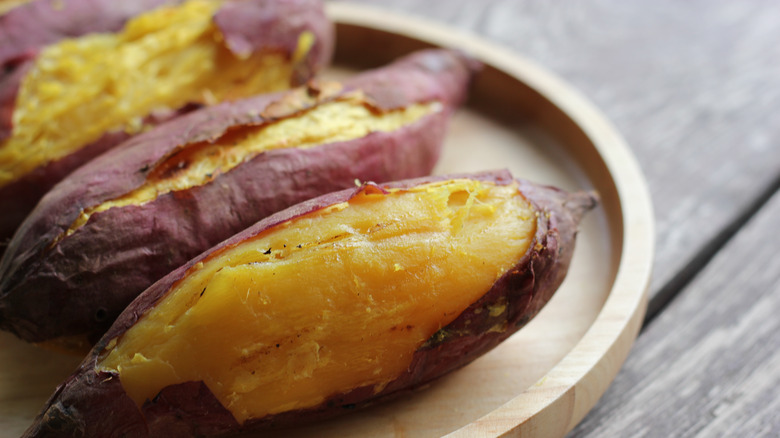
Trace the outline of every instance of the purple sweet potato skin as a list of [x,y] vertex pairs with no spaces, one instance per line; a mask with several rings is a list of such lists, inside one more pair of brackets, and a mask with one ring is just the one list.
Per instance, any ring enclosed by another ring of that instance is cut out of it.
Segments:
[[[122,131],[106,133],[98,140],[89,144],[67,156],[38,167],[18,180],[0,188],[0,210],[5,212],[0,219],[0,257],[14,232],[35,207],[39,201],[51,188],[54,184],[64,178],[74,169],[116,146],[131,137],[129,133]],[[189,112],[199,106],[190,105],[176,111],[153,115],[146,118],[144,123],[148,125],[155,125]]]
[[236,1],[227,3],[215,14],[214,21],[221,30],[225,38],[225,44],[232,52],[244,57],[264,47],[276,47],[288,54],[294,53],[298,45],[298,37],[305,31],[311,32],[315,40],[306,57],[297,65],[291,82],[293,86],[302,84],[315,75],[321,68],[329,63],[334,49],[333,24],[325,16],[320,0],[288,0],[281,2],[277,1],[260,2]]
[[115,31],[120,29],[128,19],[144,11],[150,10],[165,4],[180,3],[182,0],[141,0],[118,2],[111,0],[64,0],[57,2],[38,0],[18,6],[0,17],[0,37],[4,43],[0,48],[0,64],[15,58],[22,53],[34,52],[45,46],[63,39],[90,33]]
[[278,93],[202,109],[158,127],[101,156],[70,175],[45,196],[17,232],[0,264],[0,327],[30,342],[40,342],[63,336],[88,335],[90,345],[100,337],[129,302],[158,279],[210,247],[271,214],[316,196],[354,186],[355,179],[366,181],[388,181],[428,175],[438,158],[450,114],[465,98],[468,84],[476,66],[470,58],[444,49],[415,53],[382,69],[367,72],[345,82],[341,94],[360,88],[378,110],[389,110],[417,102],[441,101],[443,109],[392,132],[375,132],[358,139],[337,142],[306,149],[280,149],[264,152],[199,187],[166,194],[144,205],[113,208],[93,215],[83,227],[51,247],[55,238],[68,229],[83,209],[118,197],[140,186],[157,164],[189,144],[216,139],[227,130],[247,125],[261,125],[305,111],[313,102],[290,99],[315,86],[286,93]]
[[[129,18],[169,2],[165,0],[146,0],[119,2],[112,0],[64,0],[55,9],[55,2],[39,0],[16,7],[0,17],[0,101],[0,142],[11,136],[13,111],[18,90],[23,79],[41,49],[65,38],[71,38],[93,33],[119,31]],[[48,189],[77,166],[129,137],[125,132],[107,133],[103,138],[68,157],[39,167],[16,183],[0,187],[0,208],[4,213],[0,218],[0,254],[18,226]]]
[[[138,14],[164,4],[179,3],[183,1],[150,0],[117,2],[113,0],[64,0],[61,10],[52,11],[53,2],[40,0],[10,11],[0,19],[0,65],[4,66],[0,73],[0,142],[11,135],[12,127],[11,119],[17,91],[26,71],[35,60],[35,55],[43,48],[62,39],[97,32],[119,31],[127,20]],[[309,31],[314,37],[314,43],[303,59],[295,65],[289,85],[294,86],[302,84],[329,62],[333,52],[334,36],[333,24],[327,19],[320,0],[243,0],[226,2],[216,13],[213,19],[222,34],[229,49],[240,56],[262,51],[276,51],[292,57],[302,32]],[[0,211],[10,212],[0,217],[0,245],[11,238],[16,229],[47,191],[78,167],[128,139],[130,135],[124,132],[108,132],[99,139],[60,159],[44,164],[23,177],[0,188]],[[152,126],[193,109],[192,104],[180,109],[160,115],[151,115],[145,119],[147,125]]]
[[[330,417],[405,394],[447,373],[465,365],[494,347],[528,322],[550,298],[563,280],[571,259],[578,222],[584,213],[595,206],[595,196],[582,192],[573,194],[519,180],[519,191],[539,211],[536,234],[528,252],[519,263],[498,280],[490,290],[448,325],[435,334],[416,352],[408,370],[376,394],[373,386],[356,388],[346,393],[334,395],[317,408],[287,412],[238,424],[202,382],[189,382],[166,387],[152,400],[148,400],[138,409],[125,394],[118,375],[96,370],[97,363],[110,341],[126,332],[198,263],[286,221],[349,199],[361,190],[381,190],[392,187],[407,188],[426,182],[465,177],[507,185],[514,180],[508,172],[500,171],[469,175],[452,175],[414,179],[390,184],[373,185],[332,193],[297,205],[267,218],[202,254],[160,280],[133,301],[84,360],[76,372],[59,387],[27,433],[27,437],[95,436],[121,436],[116,430],[132,430],[138,436],[220,436],[279,428]],[[99,421],[111,407],[105,403],[115,402],[113,417],[122,418],[116,426]],[[499,315],[490,315],[486,307],[505,301],[507,310]],[[497,326],[503,330],[488,330]]]

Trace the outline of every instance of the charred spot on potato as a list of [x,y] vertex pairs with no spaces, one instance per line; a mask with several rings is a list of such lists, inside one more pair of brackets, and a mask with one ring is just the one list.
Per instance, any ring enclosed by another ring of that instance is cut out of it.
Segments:
[[61,403],[57,403],[49,408],[45,413],[45,424],[48,429],[55,432],[65,432],[71,423],[69,420],[73,414],[67,406],[65,406]]
[[23,57],[19,59],[11,60],[3,64],[2,69],[3,67],[2,74],[4,76],[9,75],[13,73],[17,68],[22,65],[25,60]]
[[241,424],[246,420],[314,406],[359,387],[383,388],[408,369],[414,354],[488,290],[523,257],[532,244],[536,228],[535,212],[514,183],[505,185],[465,179],[430,183],[407,189],[360,190],[348,200],[286,221],[238,244],[224,248],[193,267],[124,334],[108,343],[98,362],[97,369],[118,374],[125,392],[139,405],[169,386],[188,381],[202,381]]
[[432,348],[445,342],[451,334],[445,329],[440,329],[429,338],[421,348]]
[[106,309],[102,308],[98,308],[95,314],[95,320],[98,322],[102,322],[106,320],[108,316],[108,313]]
[[20,84],[12,115],[13,130],[10,137],[0,142],[0,188],[44,165],[67,156],[99,139],[107,132],[137,133],[147,128],[145,119],[157,113],[215,103],[289,87],[295,61],[276,48],[238,56],[225,47],[224,37],[212,18],[224,2],[212,0],[188,0],[179,5],[172,5],[152,10],[131,19],[120,32],[91,34],[64,40],[44,48],[36,58]]

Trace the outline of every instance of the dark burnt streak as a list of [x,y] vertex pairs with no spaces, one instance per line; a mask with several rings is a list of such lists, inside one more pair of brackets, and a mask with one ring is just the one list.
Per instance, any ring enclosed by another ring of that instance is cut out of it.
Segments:
[[161,162],[148,174],[148,178],[154,180],[159,180],[172,179],[176,177],[189,167],[192,164],[188,156],[191,152],[190,148],[186,148],[179,150],[170,156],[166,158]]

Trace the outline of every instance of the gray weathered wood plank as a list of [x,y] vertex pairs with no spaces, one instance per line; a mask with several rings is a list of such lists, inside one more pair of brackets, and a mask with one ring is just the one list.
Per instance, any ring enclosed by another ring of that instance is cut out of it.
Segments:
[[350,0],[436,21],[476,34],[538,62],[567,80],[604,111],[626,138],[640,162],[652,193],[657,224],[657,252],[654,269],[651,309],[662,306],[667,292],[674,293],[714,247],[709,244],[750,208],[766,189],[777,187],[780,174],[780,46],[780,1],[695,1],[624,2],[617,0],[590,0],[574,2],[552,2],[544,0],[396,0]]
[[780,213],[779,193],[730,241],[706,267],[644,331],[620,373],[597,405],[572,433],[570,437],[777,437],[780,433],[780,313],[780,235],[777,230]]

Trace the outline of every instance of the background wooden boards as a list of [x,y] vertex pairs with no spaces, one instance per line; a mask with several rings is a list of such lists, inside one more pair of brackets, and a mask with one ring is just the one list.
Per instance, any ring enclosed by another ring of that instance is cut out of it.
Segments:
[[648,436],[752,437],[776,436],[780,429],[780,399],[777,392],[780,386],[780,258],[776,256],[780,243],[780,234],[777,230],[780,213],[780,195],[776,195],[736,235],[646,329],[635,344],[633,352],[599,405],[572,433],[571,437]]

